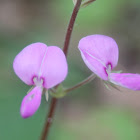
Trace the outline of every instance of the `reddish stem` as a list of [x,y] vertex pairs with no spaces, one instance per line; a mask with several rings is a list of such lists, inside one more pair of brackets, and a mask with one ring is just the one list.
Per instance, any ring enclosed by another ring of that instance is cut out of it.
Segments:
[[65,54],[67,58],[67,54],[69,46],[71,36],[73,29],[73,25],[74,27],[75,20],[77,16],[77,14],[79,10],[81,3],[82,0],[77,0],[77,2],[73,10],[73,12],[70,20],[69,23],[67,30],[67,32],[65,38],[64,46],[63,51]]
[[46,121],[44,127],[41,138],[40,140],[45,140],[46,139],[48,135],[49,129],[53,120],[52,121],[53,117],[55,111],[57,100],[56,98],[52,98],[49,112],[48,111],[48,116],[46,117]]
[[[71,16],[67,30],[67,32],[65,38],[64,46],[63,51],[66,57],[67,57],[68,50],[71,36],[72,32],[76,17],[80,7],[81,3],[82,0],[77,0],[77,2],[73,10],[73,12]],[[40,140],[44,140],[48,138],[49,130],[51,126],[55,110],[58,99],[54,98],[52,98],[49,111],[48,116],[47,114],[45,125],[43,130],[42,135]]]

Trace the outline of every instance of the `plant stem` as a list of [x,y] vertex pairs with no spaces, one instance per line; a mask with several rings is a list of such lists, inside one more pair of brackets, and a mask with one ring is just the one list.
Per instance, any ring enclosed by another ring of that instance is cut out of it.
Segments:
[[[63,51],[66,57],[67,57],[68,50],[71,36],[72,32],[76,17],[80,7],[81,3],[82,0],[77,0],[76,4],[73,10],[73,12],[70,19],[66,34],[65,38]],[[49,130],[51,126],[55,110],[56,106],[58,100],[56,98],[52,98],[49,111],[48,116],[47,114],[45,125],[43,130],[42,135],[40,140],[44,140],[47,139],[49,132]]]
[[53,120],[53,118],[56,106],[57,100],[56,98],[52,98],[49,112],[47,117],[46,118],[45,125],[43,130],[42,135],[40,140],[45,140],[46,139],[48,135],[49,129]]
[[91,74],[91,75],[79,83],[75,85],[74,86],[69,88],[65,90],[66,93],[76,89],[90,82],[94,79],[95,79],[96,75],[95,74]]
[[72,32],[76,17],[77,17],[77,14],[79,10],[81,3],[82,0],[77,0],[75,7],[74,7],[72,15],[70,20],[69,23],[67,30],[67,32],[65,38],[64,46],[63,51],[65,54],[67,58],[67,54],[69,45]]

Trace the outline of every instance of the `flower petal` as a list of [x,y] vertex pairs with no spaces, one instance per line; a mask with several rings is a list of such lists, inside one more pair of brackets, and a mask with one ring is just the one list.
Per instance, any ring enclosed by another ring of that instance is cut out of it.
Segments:
[[42,64],[40,73],[40,77],[43,78],[43,82],[44,80],[43,86],[48,89],[49,88],[50,88],[62,82],[66,77],[68,70],[68,68],[66,58],[62,50],[58,47],[54,46],[51,46],[47,48],[46,58],[45,56],[44,61]]
[[109,76],[111,82],[115,84],[123,87],[128,88],[132,90],[140,90],[140,74],[125,73],[111,73]]
[[24,82],[29,85],[33,85],[34,84],[33,81],[33,77],[38,75],[41,64],[42,61],[46,51],[47,47],[45,44],[41,43],[34,43],[30,45],[29,45],[22,50],[15,58],[13,63],[13,67],[15,72],[20,79]]
[[41,101],[42,89],[39,87],[35,87],[32,91],[25,96],[21,104],[20,112],[22,117],[25,118],[27,118],[31,116],[36,112],[40,105]]
[[107,68],[109,64],[111,65],[111,69],[113,69],[117,64],[118,60],[118,56],[119,52],[118,51],[118,47],[115,41],[115,40],[110,37],[102,35],[89,35],[91,36],[87,36],[81,39],[79,43],[79,49],[81,52],[82,57],[85,63],[91,71],[92,71],[97,75],[104,80],[108,80],[108,75],[106,71]]

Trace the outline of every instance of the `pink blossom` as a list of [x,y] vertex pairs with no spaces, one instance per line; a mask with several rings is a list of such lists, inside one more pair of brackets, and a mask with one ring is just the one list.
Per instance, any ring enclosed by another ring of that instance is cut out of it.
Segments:
[[15,58],[13,63],[13,67],[16,74],[25,84],[35,86],[24,98],[21,104],[21,110],[20,108],[21,115],[24,119],[31,116],[36,112],[40,105],[41,101],[41,97],[43,88],[44,88],[48,89],[53,87],[62,82],[66,77],[68,69],[67,66],[66,58],[63,52],[59,47],[55,46],[49,46],[49,48],[46,44],[40,43],[34,43],[30,45],[29,45],[22,50]]
[[97,76],[106,81],[108,81],[112,82],[112,83],[123,87],[128,88],[132,90],[140,90],[140,74],[124,73],[113,73],[112,70],[116,66],[118,62],[118,58],[119,54],[117,43],[116,44],[115,40],[110,37],[102,35],[91,35],[83,38],[79,41],[79,46],[78,46],[81,53],[81,55],[85,63],[89,69],[97,75]]

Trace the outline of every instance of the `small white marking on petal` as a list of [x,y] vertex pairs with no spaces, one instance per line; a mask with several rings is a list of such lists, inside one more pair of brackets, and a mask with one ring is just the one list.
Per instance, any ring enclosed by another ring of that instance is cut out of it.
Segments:
[[34,97],[36,95],[33,94],[27,98],[25,103],[27,103],[31,101]]
[[43,79],[37,79],[37,78],[36,76],[33,80],[35,85],[39,87],[42,87],[43,81]]
[[109,64],[106,69],[107,74],[109,75],[111,72],[111,65]]
[[82,50],[85,52],[94,59],[101,63],[105,68],[107,66],[99,59],[95,57],[91,54],[85,50]]
[[41,63],[38,75],[39,79],[42,73],[41,69],[42,71],[42,66],[44,62],[47,52],[48,48],[46,48],[46,50]]

